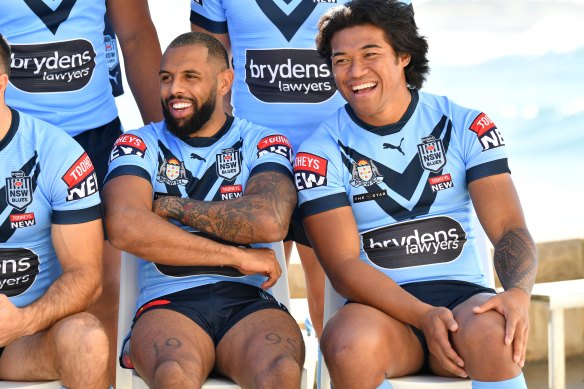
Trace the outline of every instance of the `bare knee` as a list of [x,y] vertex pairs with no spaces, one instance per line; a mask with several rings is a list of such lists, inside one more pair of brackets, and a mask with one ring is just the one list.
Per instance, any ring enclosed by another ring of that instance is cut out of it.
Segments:
[[190,378],[188,376],[180,364],[174,360],[165,360],[158,363],[155,368],[153,376],[154,381],[152,386],[155,388],[194,388],[201,387],[202,382],[195,382]]
[[272,360],[271,362],[263,371],[256,375],[255,380],[255,387],[258,388],[297,388],[300,386],[301,372],[302,367],[299,364],[297,360],[290,355],[281,355]]
[[88,313],[82,312],[60,320],[53,328],[55,335],[55,340],[56,348],[70,353],[75,350],[79,350],[73,353],[77,358],[88,359],[92,359],[95,364],[101,365],[101,361],[107,360],[108,350],[108,339],[103,327],[96,317]]
[[504,377],[510,375],[517,375],[520,369],[512,360],[512,348],[504,343],[505,331],[505,325],[504,318],[499,313],[493,312],[490,312],[474,316],[461,325],[454,337],[454,342],[457,349],[465,361],[467,370],[471,378],[479,379],[479,377],[486,380],[494,379],[500,375]]

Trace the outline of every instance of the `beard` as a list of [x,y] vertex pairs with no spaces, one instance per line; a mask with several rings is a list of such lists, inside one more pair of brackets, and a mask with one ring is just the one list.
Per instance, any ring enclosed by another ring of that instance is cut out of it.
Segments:
[[171,133],[180,139],[186,139],[195,134],[209,121],[215,109],[216,99],[216,90],[212,90],[207,99],[199,106],[199,105],[196,99],[182,98],[189,101],[192,103],[194,112],[191,116],[184,119],[177,120],[170,114],[170,110],[166,107],[169,101],[177,96],[171,96],[166,100],[166,104],[162,101],[162,108],[165,122],[168,129]]

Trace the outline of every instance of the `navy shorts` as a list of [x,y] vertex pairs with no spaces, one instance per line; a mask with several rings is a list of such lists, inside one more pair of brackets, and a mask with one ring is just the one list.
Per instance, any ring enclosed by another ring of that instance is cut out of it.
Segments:
[[[208,334],[216,346],[227,332],[241,320],[254,312],[265,309],[277,309],[289,313],[286,307],[280,303],[269,293],[258,287],[238,282],[224,281],[200,286],[169,294],[150,301],[141,306],[138,310],[133,321],[132,328],[144,313],[156,309],[168,309],[182,314],[192,320]],[[129,352],[126,346],[129,340],[129,336],[124,342],[120,362],[122,367],[131,368],[128,356]]]
[[81,133],[74,137],[74,138],[86,151],[92,162],[97,176],[99,189],[101,190],[106,175],[108,170],[109,160],[114,143],[123,132],[121,123],[118,117],[104,125]]
[[[400,285],[403,289],[421,301],[430,305],[437,307],[447,307],[450,311],[476,294],[484,293],[497,294],[494,289],[485,287],[472,283],[462,281],[446,280],[440,280],[438,281],[417,282]],[[421,371],[429,371],[428,359],[429,357],[429,349],[423,332],[415,327],[411,326],[422,347],[424,355],[424,363]]]
[[311,248],[311,244],[304,230],[300,209],[297,207],[295,207],[291,219],[287,236],[284,239],[284,241],[293,241]]

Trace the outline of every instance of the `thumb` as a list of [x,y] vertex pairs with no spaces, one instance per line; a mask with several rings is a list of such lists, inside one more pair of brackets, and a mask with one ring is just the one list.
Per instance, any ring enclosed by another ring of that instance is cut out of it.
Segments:
[[473,312],[477,314],[483,313],[488,311],[491,310],[496,309],[496,301],[492,301],[495,299],[491,298],[478,306],[473,307]]
[[453,332],[457,331],[458,327],[458,324],[454,318],[451,312],[449,310],[449,314],[445,316],[443,320],[445,324],[449,331]]

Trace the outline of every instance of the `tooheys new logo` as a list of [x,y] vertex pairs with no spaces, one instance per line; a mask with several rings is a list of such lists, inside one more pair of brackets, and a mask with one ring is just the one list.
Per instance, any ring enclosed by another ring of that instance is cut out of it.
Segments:
[[77,39],[66,41],[40,44],[20,45],[16,44],[11,46],[12,51],[11,58],[11,83],[17,88],[25,92],[36,93],[45,93],[68,92],[81,89],[87,85],[91,78],[95,67],[95,50],[89,41],[82,39]]
[[9,297],[19,295],[25,292],[33,283],[39,271],[39,264],[38,255],[27,249],[0,249],[0,293],[4,294]]
[[455,260],[460,254],[466,241],[466,233],[460,224],[455,220],[448,217],[436,217],[397,224],[365,232],[361,234],[364,249],[369,259],[378,266],[387,269],[394,269],[426,265],[449,262]]
[[330,69],[324,60],[317,55],[315,50],[307,49],[271,49],[267,50],[246,50],[246,76],[245,80],[251,93],[259,100],[268,103],[318,103],[326,101],[334,95],[336,89]]

